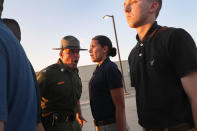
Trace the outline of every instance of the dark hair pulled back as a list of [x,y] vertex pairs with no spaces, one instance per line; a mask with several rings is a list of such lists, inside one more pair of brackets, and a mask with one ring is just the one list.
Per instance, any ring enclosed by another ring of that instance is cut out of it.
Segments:
[[112,43],[110,39],[106,36],[102,35],[98,35],[93,38],[91,39],[93,40],[97,40],[98,42],[101,46],[102,47],[107,46],[108,47],[108,51],[107,55],[110,56],[114,57],[115,55],[116,57],[116,48],[112,47]]

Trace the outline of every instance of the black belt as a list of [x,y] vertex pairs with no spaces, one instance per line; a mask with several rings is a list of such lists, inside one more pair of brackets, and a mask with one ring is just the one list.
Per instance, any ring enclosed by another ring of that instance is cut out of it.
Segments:
[[95,127],[96,126],[101,126],[115,123],[115,118],[111,118],[109,119],[108,119],[100,121],[94,120]]
[[172,126],[165,128],[149,129],[144,128],[144,131],[173,131],[171,130],[176,131],[186,131],[195,127],[190,124],[186,123],[182,123],[175,126]]

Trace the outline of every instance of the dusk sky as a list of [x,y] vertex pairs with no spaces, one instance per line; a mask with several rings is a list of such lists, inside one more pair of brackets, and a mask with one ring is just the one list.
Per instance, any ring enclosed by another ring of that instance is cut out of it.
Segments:
[[[114,15],[115,19],[120,51],[121,57],[122,60],[126,60],[132,48],[136,43],[136,31],[128,26],[124,13],[124,7],[123,9],[124,0],[4,0],[4,8],[2,18],[12,18],[18,21],[21,28],[22,34],[22,40],[21,42],[25,50],[27,55],[36,71],[40,70],[51,64],[55,63],[59,57],[59,52],[55,50],[52,50],[52,48],[59,47],[61,38],[67,35],[72,35],[78,38],[81,42],[81,47],[89,49],[89,46],[92,38],[97,35],[105,35],[109,37],[112,41],[115,48],[116,46],[113,27],[111,19],[101,19],[105,15]],[[160,25],[166,25],[164,26],[183,28],[188,31],[197,43],[197,0],[163,0],[163,6],[161,10],[160,14],[157,20]],[[92,64],[88,51],[80,51],[80,60],[78,65],[80,66]],[[112,59],[114,61],[118,61],[118,56]]]

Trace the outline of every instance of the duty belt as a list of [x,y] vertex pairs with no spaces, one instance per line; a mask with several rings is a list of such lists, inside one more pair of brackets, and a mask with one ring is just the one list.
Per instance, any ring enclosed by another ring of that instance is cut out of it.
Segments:
[[51,124],[49,125],[54,126],[56,122],[72,122],[76,119],[76,115],[72,114],[74,115],[67,115],[64,113],[48,113],[50,114],[45,117],[42,117],[42,121],[44,124],[45,125]]

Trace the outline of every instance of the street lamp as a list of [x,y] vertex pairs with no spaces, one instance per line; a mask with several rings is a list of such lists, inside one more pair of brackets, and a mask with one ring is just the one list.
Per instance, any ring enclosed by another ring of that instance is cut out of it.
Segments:
[[111,17],[112,19],[114,31],[116,42],[117,49],[118,53],[119,62],[120,66],[120,70],[122,74],[123,80],[123,87],[125,91],[125,93],[128,93],[125,86],[124,76],[123,72],[121,59],[120,54],[118,41],[117,36],[115,24],[114,17],[113,15],[106,15],[102,18],[105,19],[107,19]]

